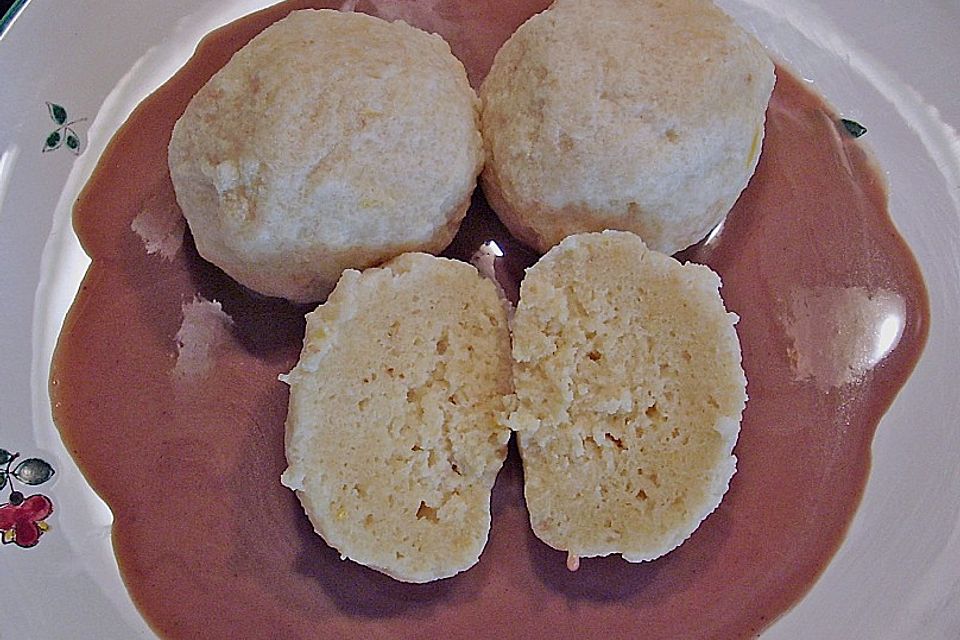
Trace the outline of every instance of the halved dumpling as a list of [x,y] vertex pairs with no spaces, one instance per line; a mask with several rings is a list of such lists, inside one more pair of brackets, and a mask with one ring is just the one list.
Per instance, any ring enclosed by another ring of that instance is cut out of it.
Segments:
[[632,563],[656,558],[679,546],[719,504],[736,469],[733,451],[746,398],[735,314],[727,312],[719,294],[720,278],[706,266],[680,263],[648,248],[631,232],[606,232],[569,236],[527,271],[513,323],[513,350],[516,406],[507,422],[517,431],[525,478],[525,496],[534,533],[551,547],[568,551],[572,558],[619,554]]
[[342,555],[405,582],[425,582],[451,576],[477,563],[490,529],[490,493],[505,457],[510,431],[503,424],[504,401],[511,391],[510,340],[505,310],[494,284],[468,264],[421,254],[404,254],[380,268],[345,272],[327,302],[308,315],[301,360],[285,379],[291,386],[286,430],[287,468],[281,482],[295,490],[316,531]]

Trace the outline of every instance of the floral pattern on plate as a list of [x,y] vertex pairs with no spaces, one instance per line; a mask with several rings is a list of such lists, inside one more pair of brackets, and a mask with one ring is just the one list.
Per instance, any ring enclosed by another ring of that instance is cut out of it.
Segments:
[[44,141],[42,152],[54,151],[63,147],[67,148],[75,155],[82,153],[84,146],[83,139],[76,129],[75,124],[86,121],[86,117],[68,121],[68,115],[66,110],[62,105],[48,101],[46,104],[50,118],[58,127],[49,132]]
[[4,449],[0,450],[0,489],[5,489],[8,484],[11,489],[7,503],[0,505],[0,539],[4,545],[13,544],[22,548],[27,548],[35,546],[43,534],[49,530],[46,520],[53,512],[53,503],[48,497],[42,494],[25,495],[15,487],[17,483],[29,486],[33,486],[45,483],[53,477],[55,470],[49,463],[42,459],[34,457],[21,459],[19,453],[12,453]]

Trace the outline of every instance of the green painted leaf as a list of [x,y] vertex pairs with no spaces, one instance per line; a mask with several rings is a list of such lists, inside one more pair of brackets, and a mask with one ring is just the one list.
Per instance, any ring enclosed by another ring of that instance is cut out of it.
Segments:
[[75,152],[79,152],[80,142],[79,137],[73,129],[66,127],[65,130],[66,137],[65,138],[65,143],[68,148]]
[[859,138],[867,132],[866,128],[858,122],[844,118],[841,119],[841,123],[848,134],[855,138]]
[[2,471],[1,473],[0,471],[0,489],[1,489],[6,485],[7,481],[7,473],[6,471]]
[[0,465],[6,465],[9,461],[13,459],[13,454],[8,451],[4,449],[0,449]]
[[54,150],[60,147],[63,141],[63,137],[58,129],[50,133],[45,140],[44,151],[49,151]]
[[47,102],[48,109],[51,119],[59,125],[63,125],[67,119],[67,113],[65,108],[58,104]]
[[12,473],[18,480],[28,485],[36,485],[41,484],[47,481],[53,476],[55,472],[52,466],[44,460],[37,458],[28,458],[20,462],[15,468]]

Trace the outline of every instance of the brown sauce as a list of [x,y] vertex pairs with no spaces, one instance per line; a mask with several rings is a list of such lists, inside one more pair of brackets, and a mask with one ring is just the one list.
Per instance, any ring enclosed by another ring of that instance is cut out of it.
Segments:
[[[269,8],[211,34],[183,70],[139,106],[109,147],[75,208],[74,227],[93,262],[64,326],[51,374],[55,421],[90,483],[116,514],[112,538],[126,585],[145,618],[160,635],[173,638],[484,637],[734,638],[756,635],[804,595],[833,556],[860,501],[870,464],[870,446],[877,423],[914,367],[925,341],[930,312],[919,269],[887,214],[883,180],[855,141],[839,134],[830,108],[781,68],[770,108],[762,158],[753,180],[718,234],[683,254],[720,272],[727,306],[737,312],[750,398],[736,451],[740,468],[720,507],[682,547],[656,562],[632,565],[618,558],[584,559],[577,573],[567,572],[564,554],[547,548],[531,534],[522,497],[522,472],[514,450],[499,477],[492,499],[493,527],[480,564],[457,577],[426,585],[406,585],[340,558],[312,530],[293,493],[280,486],[287,390],[276,378],[298,358],[305,308],[252,295],[198,257],[188,236],[170,259],[148,253],[131,223],[140,213],[178,215],[166,165],[166,147],[173,124],[194,92],[247,40],[300,2]],[[408,20],[441,30],[465,61],[475,85],[488,67],[498,45],[543,2],[376,3],[387,18],[400,6],[429,8]],[[463,229],[447,254],[468,259],[482,242],[494,238],[505,253],[495,270],[514,292],[523,267],[535,258],[510,239],[478,194]],[[178,337],[184,310],[197,297],[219,301],[233,324]],[[178,367],[178,342],[195,349],[196,336],[212,336],[198,357],[207,363],[184,374]]]

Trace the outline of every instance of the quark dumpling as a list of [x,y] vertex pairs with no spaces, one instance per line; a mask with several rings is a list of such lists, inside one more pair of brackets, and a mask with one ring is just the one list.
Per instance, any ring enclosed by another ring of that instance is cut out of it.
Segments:
[[364,271],[346,270],[327,302],[308,315],[302,357],[287,377],[290,397],[286,429],[287,468],[281,482],[295,490],[316,531],[343,556],[403,581],[420,583],[454,575],[477,563],[491,525],[490,494],[505,457],[510,431],[502,422],[505,399],[511,392],[510,339],[505,309],[494,284],[469,264],[422,254],[405,254],[379,267]]
[[752,175],[761,150],[766,106],[775,80],[773,65],[758,42],[708,0],[558,0],[547,10],[527,20],[501,48],[479,93],[483,104],[482,128],[487,162],[480,180],[490,204],[515,236],[542,252],[572,233],[618,229],[638,233],[650,248],[671,254],[700,240],[727,214]]
[[482,146],[479,131],[479,101],[467,81],[465,71],[444,40],[400,22],[390,23],[368,15],[327,10],[305,10],[293,12],[254,37],[196,94],[175,126],[169,148],[169,166],[178,202],[188,222],[201,255],[241,283],[258,292],[302,302],[319,300],[328,294],[345,268],[365,268],[409,251],[439,252],[452,240],[464,216],[482,164]]
[[734,326],[736,315],[727,312],[719,294],[720,278],[707,267],[690,263],[683,265],[666,255],[650,250],[632,233],[612,231],[569,236],[527,271],[513,323],[512,354],[516,403],[507,423],[517,431],[525,478],[525,497],[534,533],[545,543],[576,558],[620,554],[631,563],[657,558],[681,544],[719,504],[735,471],[734,447],[746,398],[739,341]]

